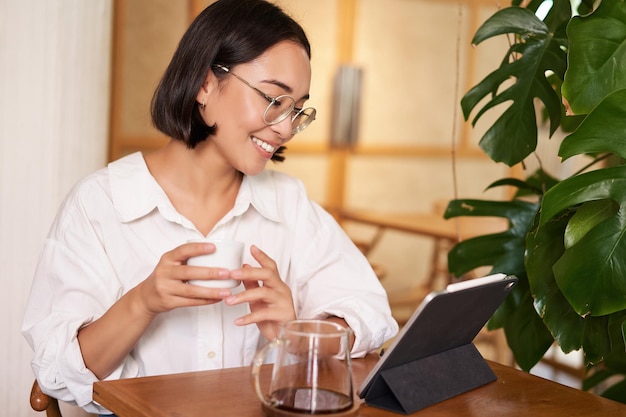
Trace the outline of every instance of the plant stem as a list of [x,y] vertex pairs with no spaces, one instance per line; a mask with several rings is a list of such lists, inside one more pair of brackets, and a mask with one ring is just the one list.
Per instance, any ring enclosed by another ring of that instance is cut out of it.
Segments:
[[595,158],[588,164],[583,167],[577,171],[571,176],[573,176],[577,175],[585,171],[590,167],[601,161],[606,159],[613,155],[614,154],[608,153],[607,153],[603,155]]

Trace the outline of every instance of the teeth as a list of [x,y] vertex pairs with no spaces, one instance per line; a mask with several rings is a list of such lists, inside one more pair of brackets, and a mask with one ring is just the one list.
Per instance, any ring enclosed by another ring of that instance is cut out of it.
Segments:
[[252,137],[252,141],[264,150],[270,153],[274,153],[275,149],[274,147],[267,143],[255,137]]

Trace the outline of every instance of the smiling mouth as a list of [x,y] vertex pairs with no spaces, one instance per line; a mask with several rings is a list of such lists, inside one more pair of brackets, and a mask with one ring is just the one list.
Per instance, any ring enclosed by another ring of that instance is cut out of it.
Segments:
[[258,146],[260,147],[267,152],[272,154],[275,152],[276,148],[269,144],[255,137],[252,137],[252,141]]

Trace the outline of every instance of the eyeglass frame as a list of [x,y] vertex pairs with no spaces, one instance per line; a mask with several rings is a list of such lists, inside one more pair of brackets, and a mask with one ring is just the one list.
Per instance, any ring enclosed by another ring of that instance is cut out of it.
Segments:
[[[213,67],[232,75],[239,80],[251,88],[268,101],[268,105],[263,114],[263,120],[266,125],[270,126],[278,124],[287,118],[291,113],[295,113],[291,118],[292,123],[298,116],[302,114],[306,115],[305,110],[310,110],[313,112],[307,117],[308,122],[303,127],[301,123],[292,128],[292,136],[302,131],[312,123],[315,119],[316,113],[316,109],[312,107],[297,108],[295,105],[296,100],[290,95],[280,95],[276,97],[272,97],[253,85],[249,82],[230,70],[230,68],[216,63]],[[278,117],[269,123],[266,116],[274,103],[279,102],[281,98],[287,98],[291,100],[291,111],[284,114]]]

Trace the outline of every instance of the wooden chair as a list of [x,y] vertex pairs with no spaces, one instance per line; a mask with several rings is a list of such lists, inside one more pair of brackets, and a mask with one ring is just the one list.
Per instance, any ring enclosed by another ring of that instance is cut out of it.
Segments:
[[[394,317],[398,322],[400,326],[403,326],[426,296],[432,291],[445,288],[446,285],[453,282],[452,276],[448,273],[447,264],[447,253],[454,243],[453,241],[443,238],[433,238],[433,250],[429,267],[428,274],[425,281],[410,288],[388,292],[389,301]],[[463,279],[468,279],[468,276]]]
[[57,398],[50,397],[50,396],[42,392],[36,379],[35,380],[31,389],[30,398],[30,404],[33,409],[40,412],[45,411],[47,417],[62,417]]
[[[369,253],[374,245],[378,238],[375,238],[374,242],[367,242],[360,240],[352,239],[355,244],[368,259],[369,262]],[[370,265],[375,273],[379,280],[383,280],[386,275],[387,271],[383,265],[376,263],[370,261]]]

